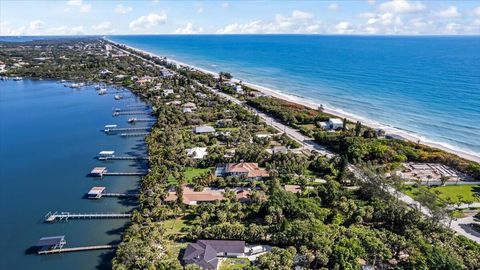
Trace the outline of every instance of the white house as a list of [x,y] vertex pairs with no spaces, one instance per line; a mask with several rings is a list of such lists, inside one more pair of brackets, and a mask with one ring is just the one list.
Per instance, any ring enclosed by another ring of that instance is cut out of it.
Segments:
[[343,120],[342,120],[338,118],[331,118],[327,121],[327,125],[329,129],[334,130],[343,128]]
[[171,94],[174,94],[174,90],[172,89],[167,89],[163,90],[163,96],[167,96]]
[[193,131],[195,132],[193,133],[199,134],[214,133],[215,131],[215,129],[213,127],[209,126],[197,126],[199,127],[195,127]]
[[202,159],[208,154],[207,151],[207,147],[196,147],[192,148],[186,149],[187,155],[192,157],[194,159]]
[[244,93],[243,89],[241,85],[236,85],[235,90],[238,94],[243,94]]

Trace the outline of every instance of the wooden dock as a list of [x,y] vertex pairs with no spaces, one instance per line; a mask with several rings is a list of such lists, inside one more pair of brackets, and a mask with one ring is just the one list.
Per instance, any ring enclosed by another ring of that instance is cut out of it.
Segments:
[[116,112],[127,112],[138,111],[142,109],[148,110],[147,109],[149,108],[147,107],[143,107],[145,108],[139,107],[129,107],[125,108],[114,108],[113,111]]
[[99,156],[98,159],[103,161],[114,160],[148,160],[148,157],[144,156],[110,156],[112,157],[104,156]]
[[54,213],[50,212],[45,215],[45,222],[52,222],[64,220],[75,219],[111,219],[126,218],[130,218],[132,214],[130,213],[77,213],[63,212],[59,213],[55,212]]
[[158,120],[151,118],[131,118],[127,121],[132,124],[139,122],[155,122]]
[[148,133],[121,133],[120,136],[123,137],[139,137],[143,136],[144,137],[150,134]]
[[113,116],[128,115],[150,115],[151,113],[152,112],[140,111],[126,111],[124,112],[115,112],[114,111]]
[[127,132],[144,131],[148,131],[152,128],[148,127],[135,127],[131,128],[108,128],[104,129],[104,132],[107,133]]
[[146,175],[146,172],[107,172],[102,174],[104,176],[142,176]]
[[104,197],[137,197],[140,195],[136,193],[102,193],[101,196]]
[[141,105],[133,104],[129,104],[131,105],[126,105],[126,107],[131,108],[148,108],[148,106],[146,105]]
[[38,255],[42,255],[55,254],[70,252],[87,251],[94,250],[113,249],[117,248],[119,246],[117,245],[99,245],[95,246],[86,246],[82,247],[62,248],[38,251]]

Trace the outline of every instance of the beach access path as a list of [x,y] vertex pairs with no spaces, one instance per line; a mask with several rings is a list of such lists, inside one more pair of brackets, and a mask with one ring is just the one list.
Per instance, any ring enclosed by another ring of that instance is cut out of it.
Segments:
[[[323,146],[317,143],[310,138],[306,137],[298,131],[281,123],[280,122],[248,105],[234,97],[212,88],[197,81],[195,81],[197,85],[202,86],[219,95],[239,105],[244,106],[254,111],[268,124],[280,131],[285,133],[295,140],[303,145],[306,149],[316,151],[328,157],[336,156],[336,154],[328,150]],[[453,230],[457,233],[466,237],[480,244],[480,234],[474,233],[472,229],[468,229],[468,225],[462,224],[467,220],[452,220],[450,227],[447,221],[443,221],[443,224]],[[422,207],[420,203],[416,201],[411,197],[396,190],[392,187],[388,187],[387,190],[392,196],[396,197],[411,207],[414,207],[420,210],[426,216],[431,217],[431,214],[428,208]],[[354,175],[362,181],[366,181],[366,176],[361,170],[350,163],[348,169],[354,173]],[[164,68],[164,67],[150,60],[144,58],[137,54],[132,53],[117,46],[117,48],[125,53],[143,60],[144,61],[157,67]],[[116,44],[118,43],[108,40],[111,43]],[[134,50],[139,51],[134,48],[128,47]]]

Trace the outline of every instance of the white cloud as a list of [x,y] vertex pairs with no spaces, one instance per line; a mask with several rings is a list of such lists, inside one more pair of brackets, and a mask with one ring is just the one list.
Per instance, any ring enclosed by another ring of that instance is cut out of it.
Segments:
[[480,17],[480,6],[476,7],[474,10],[474,14],[479,17]]
[[425,5],[419,2],[411,2],[407,0],[390,0],[392,1],[385,2],[381,4],[380,3],[379,9],[384,12],[395,13],[411,13],[418,12],[422,11],[426,9]]
[[343,21],[339,23],[335,26],[336,33],[341,34],[346,34],[353,33],[353,29],[352,25],[348,22],[347,21]]
[[100,22],[99,24],[91,26],[92,30],[94,30],[95,34],[103,34],[110,33],[114,32],[112,28],[112,25],[110,21],[103,21],[105,22]]
[[79,12],[84,13],[88,12],[90,11],[92,6],[89,4],[84,4],[86,5],[82,5],[79,10]]
[[77,26],[73,27],[65,26],[58,26],[60,27],[55,27],[47,29],[46,34],[51,35],[81,35],[85,34],[83,26]]
[[236,22],[217,30],[216,34],[251,34],[264,33],[268,34],[281,33],[298,33],[296,34],[305,33],[305,34],[312,33],[319,33],[323,30],[321,22],[313,18],[313,14],[297,10],[294,10],[290,16],[285,16],[278,13],[272,21],[255,20],[244,24]]
[[39,20],[35,20],[30,23],[29,28],[34,31],[40,30],[42,29],[44,25],[43,21]]
[[314,17],[315,16],[311,13],[306,12],[298,10],[294,10],[292,13],[292,18],[297,19],[303,20],[306,19],[310,19]]
[[77,10],[82,13],[85,13],[90,11],[92,7],[92,5],[90,4],[83,4],[83,1],[81,0],[70,0],[66,2],[67,7],[63,10],[66,12],[68,12],[72,10]]
[[225,2],[221,4],[221,7],[223,8],[227,8],[231,5],[227,2]]
[[336,11],[340,9],[340,6],[338,4],[334,3],[333,3],[329,5],[328,8],[328,9],[332,11]]
[[132,7],[128,6],[124,6],[120,4],[118,5],[114,8],[114,12],[120,14],[126,14],[132,11],[133,9]]
[[150,14],[143,16],[140,17],[134,20],[129,23],[129,27],[133,30],[137,31],[141,30],[145,30],[159,25],[161,24],[165,24],[167,20],[167,15],[163,13],[162,14],[154,13],[150,13]]
[[446,25],[445,28],[446,33],[452,34],[456,34],[460,32],[462,25],[461,25],[457,23],[450,23]]
[[359,17],[363,18],[367,18],[368,19],[376,16],[376,14],[371,12],[363,12],[365,13],[361,13],[360,12]]
[[201,27],[196,27],[190,22],[188,23],[187,23],[185,27],[176,29],[175,33],[178,34],[197,34],[203,32],[203,28]]
[[456,6],[449,6],[449,7],[443,10],[439,10],[439,11],[433,13],[437,16],[447,18],[453,18],[460,17],[461,15]]
[[197,10],[198,13],[203,13],[204,12],[204,8],[203,7],[199,7]]
[[77,27],[73,27],[69,29],[69,33],[73,35],[79,35],[84,34],[84,27],[82,26],[75,26]]
[[69,0],[68,2],[67,0],[67,5],[70,6],[81,6],[82,4],[82,0]]

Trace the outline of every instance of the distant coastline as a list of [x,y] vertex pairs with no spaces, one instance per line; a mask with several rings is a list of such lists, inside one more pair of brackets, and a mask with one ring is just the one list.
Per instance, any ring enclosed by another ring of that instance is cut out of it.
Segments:
[[[376,129],[382,129],[388,134],[395,134],[409,141],[416,142],[454,154],[465,159],[480,163],[480,154],[475,153],[471,153],[451,147],[449,147],[443,143],[432,141],[419,135],[415,134],[368,119],[341,110],[332,108],[322,105],[325,112],[353,122],[359,121],[366,126]],[[232,81],[239,82],[253,89],[268,95],[294,103],[315,109],[317,109],[321,104],[312,102],[305,98],[299,97],[266,87],[251,83],[247,81],[234,78]],[[179,65],[195,69],[202,72],[216,76],[218,75],[218,73],[183,62],[170,58],[165,57],[167,61]],[[104,36],[103,39],[114,44],[121,45],[133,50],[152,56],[162,58],[163,56],[141,49],[133,47],[123,43],[114,41]]]

